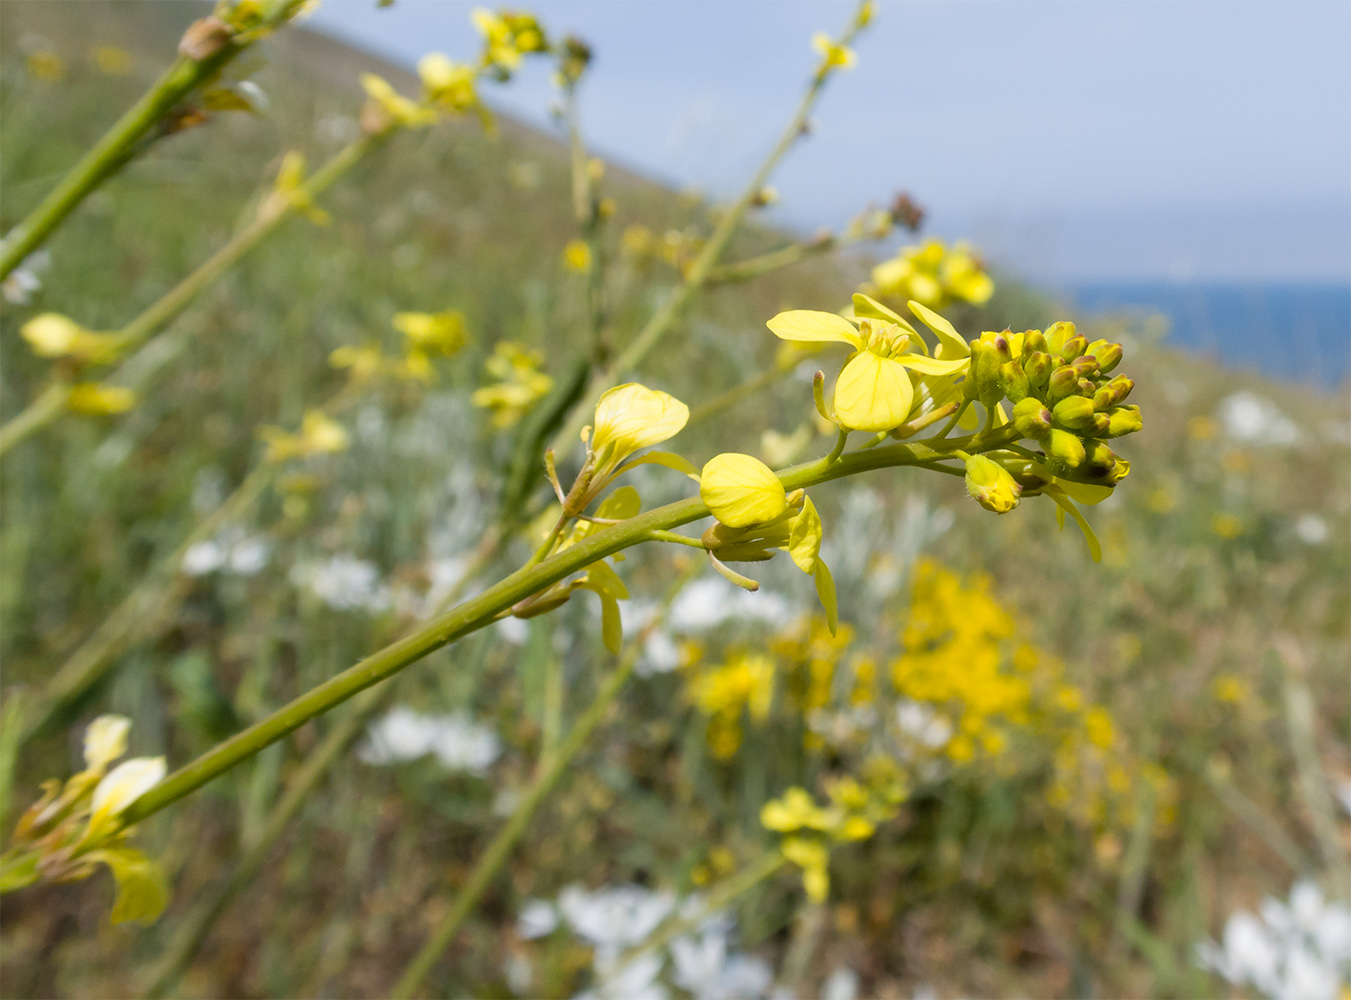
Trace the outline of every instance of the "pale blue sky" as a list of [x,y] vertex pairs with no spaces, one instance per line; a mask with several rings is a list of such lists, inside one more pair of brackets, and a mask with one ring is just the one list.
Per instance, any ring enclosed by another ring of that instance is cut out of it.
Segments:
[[[1002,265],[1043,281],[1101,278],[1347,279],[1351,266],[1351,2],[901,2],[881,2],[875,25],[860,42],[858,67],[837,79],[819,107],[816,130],[774,179],[784,199],[777,218],[804,230],[838,222],[904,187],[930,208],[935,233],[976,238]],[[724,195],[734,191],[761,158],[795,105],[815,58],[808,41],[815,30],[838,31],[852,5],[832,1],[546,0],[530,4],[554,33],[576,32],[593,44],[597,57],[584,90],[584,123],[596,151],[650,175]],[[367,0],[328,0],[310,24],[409,65],[430,49],[465,58],[477,49],[466,4],[449,0],[402,0],[384,10]],[[551,91],[542,65],[490,93],[498,106],[546,128]]]

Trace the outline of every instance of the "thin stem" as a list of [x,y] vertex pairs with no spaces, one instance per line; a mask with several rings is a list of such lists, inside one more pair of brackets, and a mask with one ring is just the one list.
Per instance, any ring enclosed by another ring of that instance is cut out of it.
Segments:
[[290,19],[303,4],[303,0],[280,0],[265,16],[264,26],[245,35],[229,38],[214,52],[200,60],[181,54],[145,95],[125,113],[71,169],[59,183],[27,217],[9,231],[0,244],[0,278],[7,276],[25,257],[38,247],[85,197],[119,170],[135,155],[137,144],[186,96],[215,77],[223,67],[265,34],[266,30]]
[[534,781],[509,821],[495,836],[458,893],[449,911],[405,969],[390,995],[401,1000],[412,997],[428,973],[450,943],[463,920],[469,915],[524,833],[535,814],[604,717],[631,674],[648,637],[664,618],[675,598],[695,573],[689,571],[671,588],[656,616],[628,645],[616,669],[605,682],[556,752],[543,759]]
[[634,961],[646,954],[664,947],[676,938],[688,932],[730,904],[736,899],[779,871],[788,861],[779,850],[769,850],[755,863],[725,881],[713,890],[696,913],[668,921],[658,928],[647,940],[620,955],[614,967],[607,972],[611,978],[616,977]]
[[714,415],[743,401],[772,384],[791,370],[775,365],[704,403],[692,408],[686,427]]
[[56,417],[64,408],[70,392],[70,386],[62,381],[53,381],[32,403],[0,428],[0,457]]
[[961,418],[972,402],[968,399],[964,399],[960,406],[948,422],[931,441],[939,441],[945,439]]
[[646,536],[649,540],[683,545],[703,550],[707,549],[702,541],[674,532],[662,530],[653,530]]
[[523,568],[528,568],[541,562],[551,553],[567,524],[569,520],[567,513],[561,513],[550,534],[536,551],[532,555]]
[[832,450],[827,456],[825,461],[828,466],[839,460],[845,448],[849,433],[850,432],[842,427],[838,429],[837,440]]
[[[141,345],[174,319],[204,290],[294,213],[302,198],[277,202],[271,210],[259,213],[257,217],[178,284],[115,334],[125,348]],[[314,200],[369,152],[382,144],[393,133],[386,131],[365,136],[350,143],[307,180],[301,189],[303,195]],[[14,444],[50,423],[64,408],[46,398],[51,388],[0,429],[0,456]],[[137,372],[137,381],[144,381],[152,370],[172,355],[165,354],[151,360],[148,353],[154,345],[149,345],[139,354],[126,361],[105,380],[116,385],[131,381],[128,373]],[[143,354],[151,361],[148,365],[141,362]]]
[[[428,654],[483,627],[522,600],[608,556],[641,542],[651,530],[672,529],[709,515],[708,507],[694,496],[642,513],[620,524],[604,528],[535,565],[524,567],[418,630],[351,666],[179,769],[131,805],[121,817],[127,826],[160,811],[315,717],[325,713],[361,691],[395,675]],[[944,456],[920,443],[902,443],[846,455],[832,464],[819,460],[794,467],[776,474],[788,492],[875,469],[916,465],[959,477],[963,472],[939,464]]]
[[[618,383],[666,335],[686,304],[707,282],[708,277],[752,203],[784,156],[805,133],[811,111],[831,74],[827,67],[816,71],[796,111],[776,144],[733,206],[721,218],[709,239],[680,282],[630,343],[601,374],[594,378],[585,395],[554,439],[553,446],[560,454],[572,447],[601,394]],[[862,28],[856,15],[838,42],[842,45],[848,45]]]

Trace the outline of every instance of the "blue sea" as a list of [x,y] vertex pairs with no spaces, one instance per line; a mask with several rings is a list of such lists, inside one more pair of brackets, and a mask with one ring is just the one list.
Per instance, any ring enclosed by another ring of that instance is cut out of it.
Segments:
[[1256,369],[1274,377],[1310,382],[1333,388],[1351,379],[1351,283],[1305,284],[1096,282],[1070,286],[1067,296],[1080,314],[1133,311],[1163,314],[1171,321],[1166,343],[1218,357],[1229,364]]

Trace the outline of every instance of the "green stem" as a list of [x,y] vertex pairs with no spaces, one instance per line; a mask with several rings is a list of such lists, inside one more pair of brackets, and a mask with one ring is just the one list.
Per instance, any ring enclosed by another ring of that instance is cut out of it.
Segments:
[[[305,723],[339,705],[357,693],[396,674],[428,654],[483,627],[518,602],[608,556],[643,541],[651,530],[673,529],[709,515],[708,507],[696,496],[637,515],[620,524],[604,528],[535,565],[522,568],[413,633],[353,665],[179,769],[131,805],[123,815],[124,824],[131,825],[167,807]],[[849,454],[830,465],[823,460],[802,464],[777,474],[788,492],[878,468],[920,466],[960,477],[963,471],[939,465],[943,456],[920,443],[905,443]]]
[[557,751],[542,758],[540,768],[530,788],[508,822],[498,833],[478,861],[448,912],[406,968],[390,995],[401,1000],[412,996],[453,938],[460,925],[473,909],[524,833],[538,809],[557,784],[568,766],[585,745],[591,734],[605,718],[611,705],[630,676],[648,637],[664,617],[678,593],[693,576],[692,572],[683,575],[667,594],[662,607],[649,625],[630,642],[616,669],[604,683]]
[[[781,160],[805,133],[811,111],[831,74],[827,69],[816,71],[795,113],[768,156],[733,206],[723,215],[710,237],[682,280],[628,345],[603,372],[593,379],[582,401],[554,439],[553,447],[560,456],[574,445],[583,425],[588,421],[601,394],[621,381],[666,335],[686,304],[707,282],[709,276],[749,208]],[[839,41],[840,45],[848,45],[862,28],[856,16]]]
[[741,402],[772,384],[779,378],[787,374],[787,370],[775,365],[706,402],[691,409],[687,427]]
[[706,546],[700,540],[674,532],[659,529],[648,532],[648,540],[678,544],[704,550]]
[[[119,170],[135,153],[135,147],[175,106],[193,91],[215,77],[223,67],[265,34],[266,30],[256,30],[241,38],[231,38],[212,54],[199,61],[182,54],[144,95],[111,127],[28,216],[9,231],[0,243],[0,279],[6,276],[30,253],[36,249],[85,197]],[[266,16],[264,28],[274,27],[293,16],[304,0],[280,0]]]
[[215,535],[225,526],[234,522],[254,503],[273,479],[276,469],[274,465],[260,465],[251,472],[222,504],[209,514],[173,552],[156,566],[64,663],[47,684],[39,698],[25,711],[23,741],[43,731],[62,710],[105,675],[128,645],[138,637],[144,623],[160,617],[177,596],[175,585],[181,578],[182,560],[190,547]]
[[44,426],[63,410],[71,388],[63,381],[53,381],[31,404],[0,428],[0,456]]
[[[259,213],[256,218],[177,285],[119,331],[116,336],[125,349],[140,345],[180,314],[196,297],[296,211],[294,201],[277,201],[273,210]],[[352,142],[333,157],[302,186],[301,192],[315,199],[369,152],[383,143],[393,133],[387,131],[364,136]],[[54,420],[63,410],[49,398],[54,387],[50,388],[0,429],[0,456],[13,445]],[[106,381],[121,385],[128,370],[138,370],[141,381],[149,374],[148,366],[138,363],[139,355],[123,363]]]
[[641,944],[620,955],[614,967],[607,973],[612,977],[617,976],[639,957],[665,946],[678,937],[690,931],[742,895],[779,871],[788,861],[779,850],[770,850],[754,864],[720,884],[706,898],[704,903],[696,913],[666,922]]
[[218,887],[214,895],[189,917],[145,994],[148,998],[168,996],[200,948],[211,928],[223,914],[239,891],[251,882],[261,868],[276,841],[286,829],[337,758],[362,732],[368,719],[383,706],[395,688],[391,686],[367,691],[354,703],[352,711],[339,721],[292,775],[283,794],[254,843],[246,849],[228,879]]

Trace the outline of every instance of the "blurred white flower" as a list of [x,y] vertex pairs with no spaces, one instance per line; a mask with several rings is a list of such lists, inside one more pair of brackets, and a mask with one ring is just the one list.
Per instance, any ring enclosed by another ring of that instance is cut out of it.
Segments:
[[1238,391],[1223,399],[1218,409],[1218,418],[1226,434],[1233,439],[1242,443],[1286,447],[1296,444],[1301,437],[1298,427],[1270,400],[1247,391]]
[[50,254],[43,249],[31,254],[0,283],[0,293],[6,302],[15,305],[28,305],[42,284],[40,274],[50,265]]
[[953,728],[949,720],[928,705],[910,700],[904,700],[898,703],[896,710],[896,719],[899,729],[909,738],[927,747],[936,749],[946,745],[953,735]]
[[533,899],[528,901],[521,911],[517,923],[517,934],[524,939],[529,940],[550,935],[556,928],[559,921],[558,912],[554,905],[544,900]]
[[426,715],[398,705],[368,727],[366,741],[357,749],[358,757],[366,763],[381,765],[417,759],[431,753],[448,769],[483,776],[501,754],[501,740],[492,728],[476,723],[461,711],[442,716]]
[[822,1000],[856,1000],[859,988],[859,976],[854,970],[846,966],[837,966],[825,981],[822,988]]
[[595,989],[578,995],[576,1000],[667,1000],[670,990],[657,980],[663,964],[662,956],[655,954],[648,954],[639,957],[614,971],[609,971],[614,960],[597,958],[596,967],[598,981]]
[[1319,545],[1327,541],[1329,534],[1329,529],[1325,520],[1319,515],[1312,513],[1305,513],[1295,521],[1294,530],[1297,537],[1308,545]]
[[182,562],[182,571],[189,576],[202,576],[215,571],[223,565],[227,554],[225,549],[215,541],[207,540],[192,544],[185,553]]
[[678,633],[706,631],[731,618],[741,621],[758,620],[777,626],[787,624],[795,615],[785,598],[763,589],[754,593],[746,592],[720,577],[707,577],[695,581],[685,588],[672,606],[669,618],[671,630]]
[[267,540],[258,536],[247,536],[238,528],[224,530],[216,538],[195,543],[186,550],[181,565],[182,572],[190,576],[202,576],[222,569],[240,575],[255,575],[267,565],[272,547]]
[[672,941],[670,946],[674,982],[698,1000],[740,1000],[763,996],[774,978],[769,963],[760,958],[728,952],[727,930],[713,927],[699,936],[681,936]]
[[589,892],[576,884],[564,889],[558,898],[558,908],[573,931],[598,947],[624,949],[640,943],[674,910],[676,899],[671,892],[653,892],[636,885],[622,885]]
[[1320,889],[1311,881],[1299,881],[1292,887],[1288,905],[1269,897],[1259,906],[1260,917],[1244,910],[1231,915],[1224,930],[1222,946],[1208,940],[1196,946],[1196,961],[1203,967],[1215,972],[1235,986],[1251,986],[1273,1000],[1335,1000],[1351,983],[1351,907],[1344,903],[1325,901]]
[[390,588],[381,581],[378,568],[372,563],[347,554],[338,554],[326,560],[299,563],[292,569],[291,579],[294,584],[308,589],[327,605],[338,610],[361,609],[376,613],[390,609],[393,600]]

